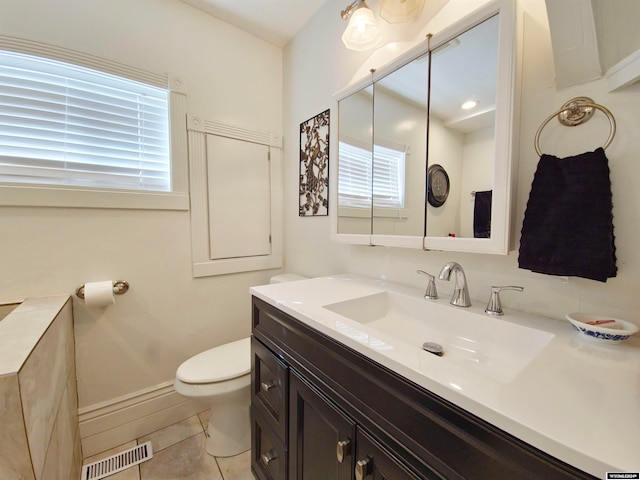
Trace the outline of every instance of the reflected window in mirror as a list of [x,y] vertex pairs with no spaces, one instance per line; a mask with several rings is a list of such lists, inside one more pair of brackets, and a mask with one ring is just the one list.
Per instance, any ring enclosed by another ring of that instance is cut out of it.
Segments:
[[[403,147],[397,148],[387,147],[375,144],[373,150],[373,164],[370,146],[362,144],[353,139],[341,138],[339,146],[339,192],[338,197],[341,214],[345,216],[369,216],[368,211],[373,203],[375,209],[381,209],[375,215],[385,215],[384,210],[393,210],[386,215],[399,215],[398,210],[404,208],[405,184],[405,151]],[[373,165],[375,165],[376,175],[372,185],[370,181],[373,175]]]
[[372,201],[371,196],[372,186],[373,140],[373,86],[369,85],[341,100],[338,107],[339,140],[338,145],[338,211],[337,230],[339,234],[352,234],[369,235],[371,231],[372,209]]
[[[384,194],[374,198],[374,210],[372,234],[379,235],[424,237],[424,191],[426,170],[427,122],[427,103],[429,64],[428,54],[423,54],[374,82],[374,149],[373,190],[382,191],[396,182],[401,185],[403,197],[398,208],[393,209]],[[389,151],[405,152],[404,168],[396,172],[386,157]]]

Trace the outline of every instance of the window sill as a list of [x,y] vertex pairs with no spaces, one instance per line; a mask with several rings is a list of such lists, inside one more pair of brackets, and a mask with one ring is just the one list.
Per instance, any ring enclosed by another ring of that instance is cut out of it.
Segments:
[[43,187],[4,185],[0,185],[0,206],[56,207],[69,208],[93,208],[126,209],[184,210],[189,210],[189,195],[185,192],[141,192],[117,190],[87,190],[58,187]]
[[[374,218],[385,218],[404,219],[408,218],[408,209],[402,208],[403,209],[377,207],[374,210]],[[339,217],[365,218],[370,218],[371,209],[358,207],[347,207],[341,206],[339,209]]]

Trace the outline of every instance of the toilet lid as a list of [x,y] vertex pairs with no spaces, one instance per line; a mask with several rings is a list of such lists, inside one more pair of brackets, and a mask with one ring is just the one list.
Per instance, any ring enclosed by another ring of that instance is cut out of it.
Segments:
[[246,338],[216,347],[203,352],[193,357],[181,364],[177,370],[176,377],[182,382],[194,384],[199,384],[219,382],[234,378],[250,373],[251,369],[250,350],[250,338]]

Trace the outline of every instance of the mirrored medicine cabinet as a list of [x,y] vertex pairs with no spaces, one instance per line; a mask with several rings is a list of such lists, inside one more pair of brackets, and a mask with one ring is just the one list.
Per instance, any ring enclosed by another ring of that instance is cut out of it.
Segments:
[[[355,83],[338,94],[338,142],[334,142],[334,158],[338,158],[337,179],[334,183],[334,240],[346,243],[485,253],[505,254],[509,251],[514,118],[515,51],[514,46],[514,12],[511,0],[492,1],[406,53],[389,64],[371,71],[370,76]],[[465,110],[461,104],[471,100],[476,104]]]

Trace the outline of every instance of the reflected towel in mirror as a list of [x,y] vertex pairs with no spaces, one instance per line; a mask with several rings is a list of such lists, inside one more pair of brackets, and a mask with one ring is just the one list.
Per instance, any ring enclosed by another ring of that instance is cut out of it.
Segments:
[[475,192],[474,207],[474,215],[473,222],[474,238],[491,238],[491,213],[492,191],[488,191],[481,191]]

